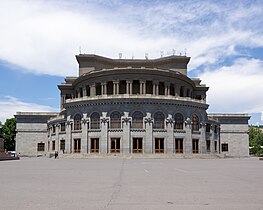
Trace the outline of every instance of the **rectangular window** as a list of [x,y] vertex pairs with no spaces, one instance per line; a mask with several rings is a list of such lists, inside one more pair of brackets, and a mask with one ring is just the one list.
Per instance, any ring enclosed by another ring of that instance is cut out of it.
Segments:
[[64,152],[65,150],[65,140],[60,140],[60,150]]
[[101,83],[96,83],[95,87],[96,89],[96,95],[101,95]]
[[74,139],[74,153],[80,153],[81,149],[81,139]]
[[217,141],[214,142],[215,150],[217,153]]
[[175,139],[175,152],[178,153],[183,153],[183,139]]
[[206,143],[207,152],[210,152],[210,140],[207,140]]
[[55,141],[52,141],[52,149],[54,152],[55,148]]
[[83,96],[83,88],[81,88],[79,89],[80,95],[81,99]]
[[170,87],[170,95],[175,96],[175,89],[174,84],[171,84]]
[[90,96],[90,86],[88,84],[86,87],[86,96]]
[[93,153],[99,153],[99,138],[91,138],[90,143],[91,144],[90,149],[91,147],[90,152]]
[[37,151],[45,151],[45,143],[38,143],[37,146]]
[[65,131],[65,123],[61,123],[61,127],[60,131],[63,132]]
[[164,153],[164,139],[162,138],[156,138],[155,141],[155,153]]
[[55,125],[53,125],[52,128],[52,133],[55,133],[56,129],[55,130]]
[[143,139],[141,138],[133,138],[133,153],[142,153],[143,151]]
[[199,153],[199,139],[193,139],[192,142],[192,152],[196,154],[197,153]]
[[222,152],[228,152],[228,144],[226,143],[222,143],[221,145],[222,149]]
[[120,153],[120,138],[111,138],[111,153]]
[[206,124],[206,132],[210,132],[211,126],[211,124]]
[[214,133],[217,134],[217,129],[218,129],[216,125],[215,125],[214,129]]

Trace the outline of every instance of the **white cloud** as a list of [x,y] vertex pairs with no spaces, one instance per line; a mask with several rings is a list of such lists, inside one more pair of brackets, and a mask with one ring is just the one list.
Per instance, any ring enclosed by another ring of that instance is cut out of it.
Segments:
[[207,86],[211,86],[208,92],[208,102],[210,105],[209,112],[251,112],[249,113],[255,112],[260,113],[263,109],[263,99],[262,95],[263,85],[263,61],[256,59],[249,59],[243,58],[235,61],[234,65],[221,67],[218,69],[210,71],[207,71],[199,75]]
[[263,5],[257,2],[229,2],[218,3],[206,1],[153,1],[149,2],[119,1],[46,1],[40,0],[36,1],[30,0],[1,0],[0,5],[0,26],[1,30],[0,37],[0,59],[4,60],[22,67],[26,70],[34,73],[65,76],[77,74],[77,64],[74,55],[79,53],[78,48],[82,45],[82,52],[99,54],[112,57],[117,57],[119,52],[123,52],[124,57],[144,57],[144,53],[148,52],[150,57],[158,57],[161,51],[171,52],[173,48],[182,53],[186,47],[188,53],[192,58],[189,68],[194,69],[201,65],[213,64],[226,56],[237,54],[234,46],[243,46],[248,47],[263,46],[262,38]]
[[3,124],[4,123],[6,119],[14,117],[14,114],[16,114],[16,112],[50,112],[59,111],[51,107],[33,103],[29,103],[21,101],[18,99],[14,97],[10,96],[6,96],[6,97],[0,99],[0,111],[1,109],[0,116],[0,120]]

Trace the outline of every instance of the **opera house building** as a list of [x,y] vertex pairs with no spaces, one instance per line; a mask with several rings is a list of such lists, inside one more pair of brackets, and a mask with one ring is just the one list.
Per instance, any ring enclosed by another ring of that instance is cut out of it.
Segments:
[[57,152],[61,156],[81,156],[86,157],[108,155],[156,155],[162,154],[177,157],[222,157],[226,156],[233,157],[244,157],[249,155],[248,126],[249,115],[245,114],[207,114],[208,105],[206,101],[208,87],[198,78],[188,78],[187,73],[187,67],[190,57],[174,55],[155,59],[113,59],[91,54],[81,54],[76,56],[79,67],[79,77],[66,77],[64,82],[58,85],[60,92],[60,113],[52,113],[17,112],[15,116],[17,120],[16,151],[22,156],[49,156]]

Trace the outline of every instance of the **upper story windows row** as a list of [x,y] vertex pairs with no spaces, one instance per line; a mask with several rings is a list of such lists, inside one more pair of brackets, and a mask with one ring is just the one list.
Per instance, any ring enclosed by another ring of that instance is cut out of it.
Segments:
[[[143,129],[145,125],[144,114],[140,111],[136,111],[132,113],[131,118],[131,128],[139,129]],[[114,129],[121,129],[122,127],[122,116],[121,112],[117,111],[113,111],[109,116],[109,125],[108,123],[109,128]],[[165,129],[166,127],[166,119],[165,114],[159,111],[153,114],[152,123],[153,129]],[[90,115],[90,119],[88,123],[88,129],[100,129],[101,125],[101,117],[99,113],[95,112]],[[185,120],[186,118],[180,113],[176,113],[173,118],[172,121],[174,129],[181,130],[183,130],[185,126]],[[73,122],[71,125],[71,129],[75,131],[78,131],[82,129],[82,118],[80,114],[76,114],[73,118]],[[195,114],[191,116],[191,120],[192,130],[194,131],[198,131],[200,127],[200,122],[199,117]],[[65,131],[65,123],[60,124],[60,131]],[[55,134],[55,126],[54,124],[51,128],[51,132]]]
[[197,94],[199,95],[195,95],[193,89],[188,86],[183,85],[179,84],[169,83],[158,81],[153,81],[145,80],[147,81],[135,80],[121,80],[117,81],[112,81],[96,83],[90,85],[86,85],[75,89],[73,94],[62,94],[63,99],[63,103],[65,103],[65,100],[68,99],[76,98],[91,97],[103,95],[108,95],[131,94],[138,94],[143,95],[147,94],[156,95],[167,95],[174,96],[187,97],[196,99],[201,100],[201,99],[205,100],[205,92],[203,95]]

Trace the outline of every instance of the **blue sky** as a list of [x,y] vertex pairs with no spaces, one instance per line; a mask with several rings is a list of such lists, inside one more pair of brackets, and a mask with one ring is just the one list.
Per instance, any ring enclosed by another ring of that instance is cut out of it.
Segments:
[[65,76],[77,76],[78,68],[74,55],[78,54],[81,46],[81,53],[93,53],[114,58],[121,52],[124,58],[143,58],[146,52],[150,58],[159,58],[161,50],[166,55],[171,55],[174,49],[177,55],[186,52],[191,58],[188,68],[190,77],[200,77],[205,85],[210,87],[208,93],[209,113],[248,113],[252,115],[251,124],[262,124],[263,100],[262,94],[263,88],[263,1],[225,1],[163,0],[128,1],[124,0],[81,0],[77,1],[61,0],[0,0],[0,79],[0,121],[13,116],[16,111],[58,111],[59,105],[59,92],[56,86],[63,81]]

